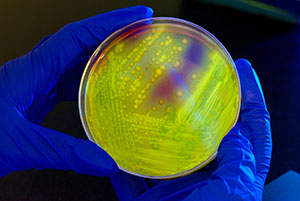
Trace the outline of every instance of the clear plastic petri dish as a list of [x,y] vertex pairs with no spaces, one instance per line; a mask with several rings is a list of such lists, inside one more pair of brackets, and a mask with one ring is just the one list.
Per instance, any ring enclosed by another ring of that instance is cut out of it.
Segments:
[[96,143],[114,159],[120,169],[131,174],[147,178],[162,179],[178,177],[194,172],[207,164],[216,156],[219,145],[222,139],[236,123],[240,108],[241,95],[239,79],[233,60],[221,43],[209,32],[195,24],[180,19],[160,17],[146,19],[135,22],[113,33],[97,48],[87,64],[81,80],[79,95],[79,104],[80,116],[86,133],[90,140]]

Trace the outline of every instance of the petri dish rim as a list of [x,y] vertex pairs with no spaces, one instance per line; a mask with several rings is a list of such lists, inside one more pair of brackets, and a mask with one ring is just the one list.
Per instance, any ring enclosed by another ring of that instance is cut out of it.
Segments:
[[[181,25],[194,30],[203,34],[212,40],[223,52],[232,65],[238,85],[239,97],[237,112],[232,128],[235,126],[238,120],[241,104],[241,89],[239,75],[235,65],[235,63],[225,47],[223,45],[217,38],[205,29],[194,23],[181,19],[170,17],[153,17],[136,21],[114,32],[109,36],[99,45],[90,58],[84,69],[81,79],[79,88],[78,99],[78,103],[80,118],[85,132],[89,140],[95,143],[100,147],[95,141],[89,130],[88,125],[86,118],[84,118],[86,109],[85,106],[85,94],[88,83],[85,81],[88,79],[93,66],[96,60],[103,58],[104,54],[100,55],[109,45],[112,41],[122,34],[134,28],[148,24],[158,23],[173,24]],[[183,172],[176,174],[169,175],[165,176],[156,176],[144,175],[133,172],[126,169],[122,167],[117,164],[118,168],[123,171],[130,174],[141,177],[152,179],[170,179],[179,177],[187,175],[196,171],[200,169],[206,165],[210,162],[216,157],[218,151],[219,144],[216,149],[210,157],[198,165],[193,168]],[[224,137],[227,135],[226,133]]]

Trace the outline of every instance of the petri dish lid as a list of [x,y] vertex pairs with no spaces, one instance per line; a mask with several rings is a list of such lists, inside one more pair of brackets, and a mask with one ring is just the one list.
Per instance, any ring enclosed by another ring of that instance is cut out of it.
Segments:
[[115,32],[102,42],[91,57],[85,68],[80,85],[79,96],[79,108],[81,120],[87,136],[109,154],[115,161],[120,169],[128,173],[146,178],[163,179],[178,177],[194,172],[209,163],[216,155],[220,142],[237,121],[240,108],[241,95],[239,79],[233,60],[222,44],[209,32],[195,24],[181,19],[162,17],[139,20]]

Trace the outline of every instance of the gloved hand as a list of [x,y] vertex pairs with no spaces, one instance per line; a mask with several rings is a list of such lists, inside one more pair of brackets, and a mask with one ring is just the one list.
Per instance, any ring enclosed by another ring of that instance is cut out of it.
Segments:
[[18,170],[25,170],[31,168],[41,169],[46,168],[52,168],[66,170],[71,169],[80,173],[101,176],[110,175],[119,171],[114,161],[100,148],[92,142],[76,138],[38,125],[49,111],[60,101],[65,100],[77,100],[80,79],[84,68],[90,56],[99,44],[114,31],[130,23],[140,19],[151,17],[153,13],[151,8],[140,6],[117,10],[102,14],[80,21],[67,25],[56,33],[43,39],[31,52],[19,58],[4,64],[0,69],[0,176],[6,175],[7,173]]
[[[216,170],[204,171],[199,171],[190,175],[172,180],[151,181],[147,183],[144,179],[121,172],[115,175],[110,177],[111,181],[120,200],[154,201],[159,200],[169,201],[174,200],[181,200],[190,201],[194,200],[205,201],[235,201],[239,200],[252,201],[262,200],[263,188],[270,164],[272,145],[269,114],[266,107],[262,90],[257,76],[250,63],[243,59],[238,59],[236,64],[240,79],[242,95],[242,103],[239,121],[236,125],[221,142],[216,160],[218,164]],[[151,184],[156,183],[156,185]]]

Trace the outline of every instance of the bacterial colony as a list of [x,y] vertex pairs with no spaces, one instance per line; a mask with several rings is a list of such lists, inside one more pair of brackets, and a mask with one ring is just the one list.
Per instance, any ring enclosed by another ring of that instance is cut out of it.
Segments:
[[95,61],[89,73],[85,90],[85,114],[90,138],[106,151],[116,162],[120,168],[128,172],[141,176],[161,178],[184,173],[202,166],[214,157],[221,140],[233,126],[238,114],[240,97],[239,90],[239,82],[232,64],[220,46],[204,33],[200,35],[195,30],[177,25],[160,24],[156,25],[149,24],[141,26],[126,32],[111,41]]

